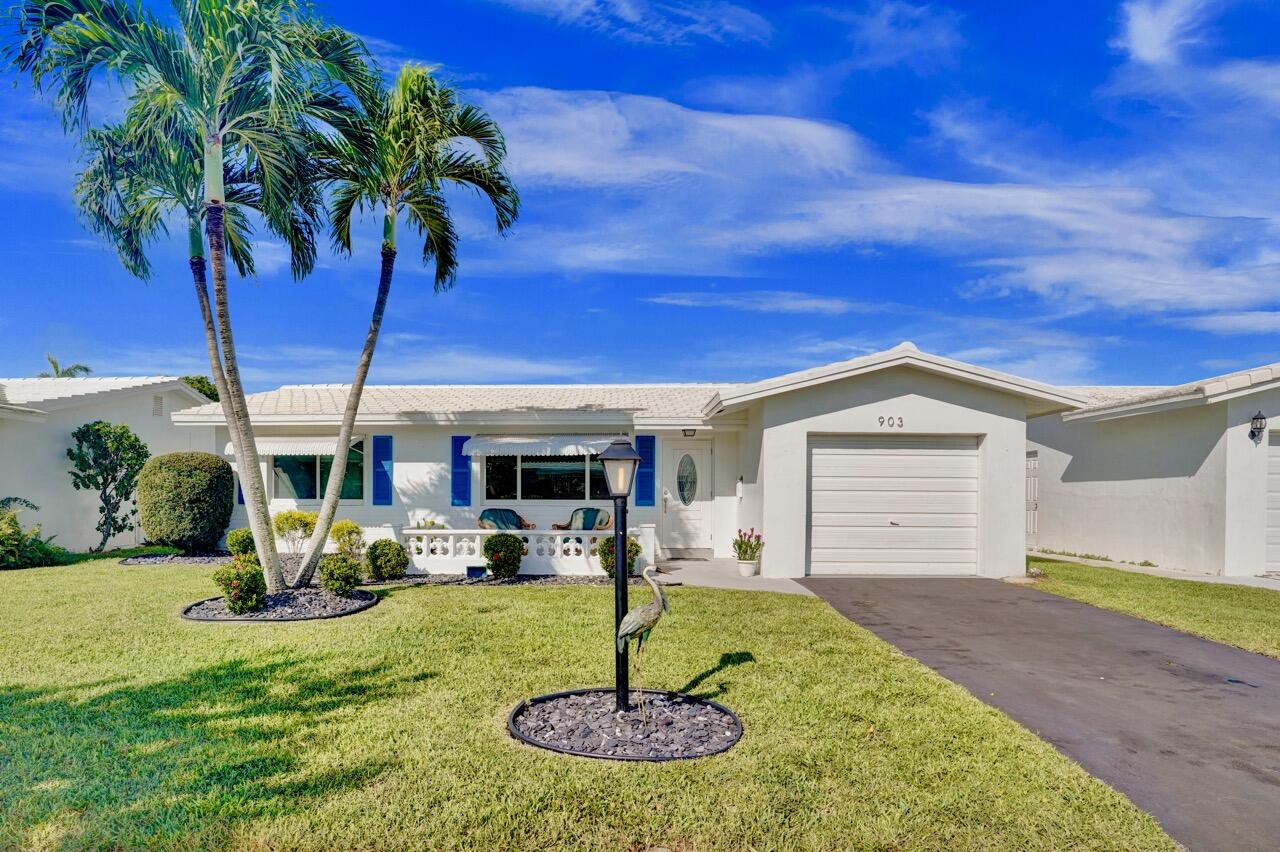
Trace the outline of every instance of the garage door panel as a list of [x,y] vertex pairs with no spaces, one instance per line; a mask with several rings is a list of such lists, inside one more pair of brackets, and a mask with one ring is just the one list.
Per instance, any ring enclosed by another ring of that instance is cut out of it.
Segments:
[[976,519],[973,513],[932,513],[920,514],[873,512],[819,512],[815,511],[812,516],[812,525],[814,529],[825,527],[905,527],[976,527]]
[[1267,511],[1265,567],[1269,571],[1280,571],[1280,434],[1270,432],[1268,439]]
[[815,561],[831,564],[844,564],[844,573],[861,573],[864,566],[890,565],[903,562],[911,562],[949,565],[954,568],[972,562],[976,553],[971,549],[960,548],[950,550],[938,549],[868,548],[814,548]]
[[911,454],[877,456],[842,454],[844,455],[815,456],[815,469],[820,467],[826,477],[919,477],[923,471],[931,478],[976,478],[978,471],[977,458],[972,455],[949,454],[942,456]]
[[809,570],[815,574],[927,573],[976,574],[979,459],[976,438],[967,436],[851,436],[815,440],[810,449]]
[[812,531],[812,545],[815,549],[824,548],[888,548],[917,549],[941,548],[976,549],[976,529],[959,527],[949,528],[932,527],[926,528],[886,527],[815,527]]
[[976,491],[976,478],[934,478],[918,476],[880,477],[832,476],[815,472],[812,478],[812,488],[815,493],[834,491],[867,491],[882,492],[905,491],[932,493],[941,491],[970,492]]
[[977,493],[973,492],[956,492],[926,493],[920,492],[816,491],[812,494],[811,505],[813,513],[931,513],[976,514],[978,507]]

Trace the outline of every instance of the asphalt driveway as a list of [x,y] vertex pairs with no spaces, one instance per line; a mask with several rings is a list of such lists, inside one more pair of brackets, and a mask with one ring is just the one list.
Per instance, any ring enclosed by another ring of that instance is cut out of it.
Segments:
[[985,579],[808,578],[801,582],[846,616],[1013,717],[1155,816],[1173,837],[1193,850],[1280,849],[1280,661],[1203,640],[1154,624],[1027,588]]

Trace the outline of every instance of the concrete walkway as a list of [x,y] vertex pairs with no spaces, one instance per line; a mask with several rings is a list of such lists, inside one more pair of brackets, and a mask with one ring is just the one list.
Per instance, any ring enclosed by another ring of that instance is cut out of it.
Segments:
[[1147,622],[1028,588],[984,579],[809,578],[801,582],[845,615],[1013,717],[1155,816],[1172,836],[1192,850],[1260,850],[1280,848],[1280,661],[1204,640]]
[[753,591],[767,591],[809,595],[814,594],[795,580],[783,578],[767,578],[759,576],[744,578],[739,575],[736,560],[728,559],[709,559],[705,560],[668,560],[659,563],[659,570],[670,572],[663,580],[667,582],[678,582],[685,585]]

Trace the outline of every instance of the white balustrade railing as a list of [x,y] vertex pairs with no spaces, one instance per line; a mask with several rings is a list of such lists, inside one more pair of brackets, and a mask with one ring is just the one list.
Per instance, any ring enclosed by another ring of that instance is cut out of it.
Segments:
[[[405,528],[401,531],[402,541],[409,553],[412,566],[411,573],[465,573],[468,567],[484,566],[483,543],[486,538],[501,533],[516,535],[525,542],[525,551],[521,564],[520,574],[604,575],[596,551],[600,542],[612,536],[612,531],[598,530],[593,531],[452,529]],[[652,527],[647,530],[630,529],[628,534],[638,539],[644,551],[639,561],[646,564],[652,561]]]

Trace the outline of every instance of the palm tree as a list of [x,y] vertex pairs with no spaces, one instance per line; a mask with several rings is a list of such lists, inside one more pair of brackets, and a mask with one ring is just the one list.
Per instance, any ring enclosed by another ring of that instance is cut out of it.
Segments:
[[308,583],[319,561],[338,506],[355,419],[377,341],[391,285],[397,250],[398,219],[402,215],[423,240],[422,261],[435,264],[434,288],[437,293],[452,286],[457,270],[457,237],[444,191],[449,186],[469,187],[487,198],[494,210],[497,230],[505,234],[518,216],[519,196],[504,170],[505,143],[498,125],[478,107],[461,102],[455,89],[440,83],[421,65],[404,64],[389,90],[381,85],[359,93],[360,112],[336,125],[340,133],[315,139],[320,169],[332,185],[331,228],[333,242],[340,252],[350,254],[352,218],[366,209],[382,213],[381,267],[372,316],[346,403],[335,454],[316,526],[308,544],[296,583]]
[[[228,172],[255,171],[259,208],[270,229],[289,238],[294,254],[294,274],[304,274],[314,261],[314,245],[307,230],[297,231],[298,191],[310,185],[306,142],[316,123],[330,121],[342,110],[336,84],[361,89],[372,81],[367,52],[358,38],[307,15],[297,0],[176,0],[177,26],[167,25],[138,2],[127,0],[25,0],[16,12],[16,38],[7,52],[16,68],[31,75],[37,87],[52,89],[67,129],[84,130],[92,83],[110,74],[135,91],[126,139],[136,130],[140,152],[156,151],[155,139],[163,137],[199,146],[203,216],[213,280],[214,309],[209,309],[207,287],[197,286],[210,362],[239,467],[249,520],[269,591],[285,588],[269,516],[259,459],[247,411],[230,319],[226,270],[227,250],[235,254],[236,226],[228,230]],[[191,258],[204,260],[192,237]]]
[[74,363],[63,367],[54,356],[46,353],[46,359],[50,366],[50,370],[37,373],[36,378],[76,378],[85,376],[92,373],[92,369],[87,365],[80,363]]

